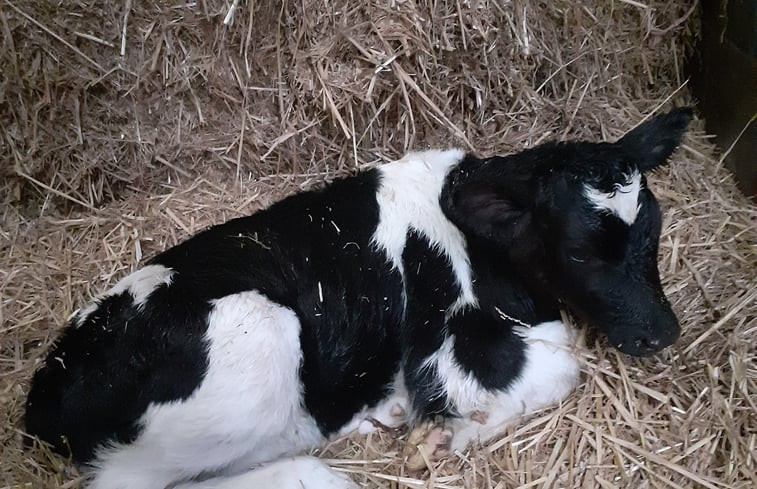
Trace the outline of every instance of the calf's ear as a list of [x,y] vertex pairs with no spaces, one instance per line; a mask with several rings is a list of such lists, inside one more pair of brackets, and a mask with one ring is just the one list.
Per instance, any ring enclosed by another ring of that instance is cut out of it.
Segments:
[[453,222],[464,230],[483,238],[499,241],[506,241],[518,235],[530,220],[530,215],[526,208],[509,192],[506,187],[495,182],[479,182],[464,182],[451,191],[446,204],[448,215]]
[[659,115],[640,125],[628,133],[616,143],[638,167],[643,172],[654,169],[665,163],[678,146],[683,135],[692,117],[692,111],[690,107],[676,109],[666,114]]

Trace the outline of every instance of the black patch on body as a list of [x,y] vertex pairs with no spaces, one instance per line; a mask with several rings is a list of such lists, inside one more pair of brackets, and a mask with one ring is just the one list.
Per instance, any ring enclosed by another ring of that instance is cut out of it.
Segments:
[[415,416],[422,418],[429,418],[438,414],[449,414],[449,407],[442,383],[434,369],[429,367],[421,368],[424,361],[440,347],[446,336],[445,316],[447,310],[460,295],[460,289],[448,258],[442,251],[432,248],[426,237],[415,231],[410,231],[402,257],[406,290],[408,301],[406,308],[406,320],[401,343],[405,346],[403,366],[406,385],[411,398],[412,406]]
[[207,321],[213,299],[253,289],[295,312],[300,320],[303,358],[300,374],[304,387],[304,403],[325,435],[336,431],[364,406],[374,404],[383,398],[398,369],[400,360],[399,331],[402,318],[402,290],[400,273],[391,269],[384,254],[372,248],[370,240],[378,221],[378,173],[374,170],[290,197],[259,213],[215,226],[156,256],[149,262],[173,269],[172,285],[157,287],[141,310],[136,308],[129,292],[105,298],[80,328],[68,327],[33,380],[27,404],[26,429],[66,453],[66,442],[76,462],[91,461],[98,446],[110,441],[129,443],[140,433],[136,422],[150,404],[186,399],[200,385],[208,364],[206,341]]
[[[505,390],[518,378],[525,364],[526,345],[514,329],[520,322],[529,325],[560,319],[558,302],[538,289],[529,289],[527,284],[519,278],[517,267],[507,259],[507,255],[498,247],[488,242],[469,235],[468,249],[474,280],[474,293],[478,300],[478,308],[468,307],[451,317],[448,323],[448,331],[455,336],[454,354],[463,371],[471,372],[483,387],[490,390]],[[500,311],[513,319],[503,318]]]
[[[502,186],[498,186],[504,164],[500,158],[481,159],[469,154],[448,174],[440,199],[440,204],[447,217],[461,229],[465,236],[478,306],[465,308],[451,317],[447,325],[449,333],[455,336],[454,354],[459,365],[464,371],[472,373],[484,388],[492,390],[506,390],[519,376],[525,364],[526,345],[513,328],[523,323],[529,325],[560,319],[559,305],[541,271],[546,258],[544,251],[532,234],[533,220],[521,210],[537,192],[534,184],[518,172],[514,172]],[[548,153],[555,150],[548,144],[510,157],[518,160],[511,166],[526,169],[535,167],[542,158],[541,152]],[[503,318],[499,311],[513,319]]]
[[149,299],[160,307],[149,306],[139,310],[134,304],[133,297],[127,292],[102,298],[96,311],[88,316],[81,327],[68,326],[42,367],[35,375],[27,402],[26,417],[26,431],[52,444],[63,453],[70,451],[75,461],[84,462],[93,458],[96,448],[106,441],[130,443],[140,432],[136,422],[151,402],[159,403],[186,399],[198,385],[207,367],[206,347],[203,338],[207,326],[205,319],[210,308],[207,301],[195,299],[175,289],[160,285]]

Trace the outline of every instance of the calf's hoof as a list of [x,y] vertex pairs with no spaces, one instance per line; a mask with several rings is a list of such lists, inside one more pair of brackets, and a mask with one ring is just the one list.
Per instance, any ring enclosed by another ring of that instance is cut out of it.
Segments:
[[410,471],[420,471],[428,467],[427,461],[431,464],[451,455],[451,444],[454,433],[449,425],[441,416],[435,420],[425,422],[410,431],[403,451],[403,457],[406,461],[405,467]]

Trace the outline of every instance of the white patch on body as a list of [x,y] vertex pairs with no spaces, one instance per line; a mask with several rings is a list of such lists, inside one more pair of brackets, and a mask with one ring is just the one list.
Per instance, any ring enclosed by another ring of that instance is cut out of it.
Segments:
[[172,269],[159,265],[148,265],[130,274],[123,278],[97,300],[80,311],[75,315],[77,328],[83,325],[87,318],[99,308],[99,301],[104,298],[121,294],[128,291],[132,296],[135,304],[138,308],[142,308],[150,295],[155,289],[161,285],[170,285],[174,274]]
[[[463,150],[456,149],[444,151],[433,150],[408,154],[400,160],[380,166],[381,179],[377,197],[380,209],[379,223],[373,237],[373,243],[385,252],[394,266],[403,274],[402,257],[409,231],[414,230],[423,235],[433,248],[447,257],[461,291],[460,295],[446,312],[447,317],[467,307],[477,307],[477,300],[473,290],[472,273],[464,235],[444,214],[440,205],[440,196],[448,174],[466,156]],[[453,351],[454,337],[447,337],[440,349],[425,360],[422,368],[433,369],[440,378],[449,402],[458,409],[485,403],[488,395],[471,373],[464,373],[455,360]]]
[[299,336],[300,322],[293,311],[277,304],[255,291],[246,291],[216,300],[208,318],[208,369],[200,385],[187,400],[150,405],[140,421],[144,430],[133,443],[102,450],[94,465],[101,467],[91,489],[157,489],[177,480],[185,480],[204,472],[224,469],[228,472],[248,469],[253,464],[265,462],[319,445],[324,439],[311,416],[304,411],[302,387],[298,373],[302,358]]
[[587,185],[585,188],[585,195],[596,209],[607,211],[614,214],[627,224],[631,225],[634,223],[640,208],[639,199],[639,195],[641,188],[641,174],[637,171],[628,177],[625,184],[615,184],[613,191],[609,193],[606,193]]
[[440,207],[439,199],[447,175],[451,169],[461,162],[466,154],[460,149],[442,151],[438,150],[410,153],[400,160],[379,167],[381,178],[377,199],[379,206],[379,222],[372,238],[373,243],[385,252],[393,266],[403,274],[402,257],[409,230],[416,230],[428,239],[432,247],[442,252],[448,258],[462,292],[456,307],[476,304],[476,299],[473,290],[471,270],[464,237],[461,231],[448,220]]
[[319,459],[304,456],[291,459],[285,459],[274,462],[257,469],[233,476],[220,478],[215,478],[201,482],[191,482],[177,485],[174,489],[356,489],[360,487],[344,475],[332,470]]
[[437,375],[442,384],[440,395],[446,395],[448,406],[457,412],[464,413],[476,411],[483,409],[491,403],[494,395],[480,384],[472,372],[466,372],[459,366],[454,353],[455,335],[450,335],[445,339],[440,348],[428,357],[421,366],[422,369],[432,369]]
[[518,379],[505,391],[491,394],[486,403],[478,409],[469,411],[461,411],[461,418],[451,421],[456,425],[452,442],[452,450],[463,450],[469,442],[478,440],[485,441],[502,432],[504,425],[513,419],[559,403],[571,393],[578,383],[580,375],[579,363],[573,352],[575,341],[575,332],[559,320],[539,324],[530,328],[517,327],[516,331],[522,336],[527,346],[525,365]]

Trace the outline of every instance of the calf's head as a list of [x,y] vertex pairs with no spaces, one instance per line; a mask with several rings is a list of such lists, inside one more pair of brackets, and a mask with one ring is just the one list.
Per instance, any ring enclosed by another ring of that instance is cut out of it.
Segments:
[[539,287],[605,333],[611,344],[621,351],[636,356],[650,355],[672,344],[680,334],[678,322],[662,289],[657,264],[658,243],[661,229],[661,212],[655,197],[647,187],[644,173],[665,163],[676,148],[691,118],[690,109],[678,109],[642,124],[615,143],[592,143],[582,142],[548,143],[514,155],[481,160],[469,158],[449,175],[442,197],[442,204],[447,214],[467,235],[493,243],[502,250],[502,256],[531,287]]

